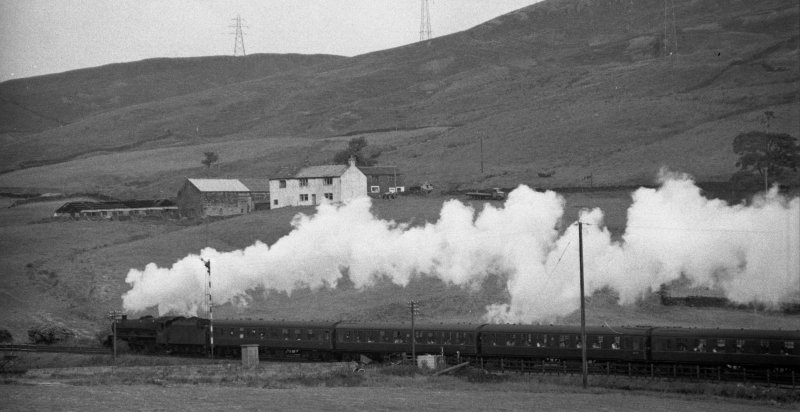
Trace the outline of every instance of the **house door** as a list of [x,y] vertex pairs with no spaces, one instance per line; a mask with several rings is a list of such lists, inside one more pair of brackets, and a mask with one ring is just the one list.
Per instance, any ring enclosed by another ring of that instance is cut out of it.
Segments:
[[316,194],[312,194],[312,203],[313,205],[317,205],[317,196]]

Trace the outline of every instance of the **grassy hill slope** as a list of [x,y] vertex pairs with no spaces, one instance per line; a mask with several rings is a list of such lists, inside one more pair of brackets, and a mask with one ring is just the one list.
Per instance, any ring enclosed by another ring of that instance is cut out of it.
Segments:
[[[165,96],[150,92],[151,101],[101,111],[81,110],[76,103],[61,111],[73,122],[37,133],[5,136],[0,161],[8,169],[63,162],[67,171],[78,156],[90,159],[112,152],[129,152],[167,147],[186,147],[186,153],[203,153],[192,146],[261,138],[267,148],[271,137],[307,137],[308,146],[283,152],[284,163],[253,167],[264,158],[226,160],[226,153],[220,153],[221,167],[228,176],[249,172],[269,175],[282,168],[329,160],[313,153],[321,147],[312,140],[332,136],[365,136],[382,147],[381,164],[397,164],[406,171],[409,184],[429,179],[441,187],[512,186],[522,182],[537,186],[580,185],[589,173],[596,184],[649,183],[661,165],[688,172],[703,180],[726,180],[735,169],[730,143],[738,132],[764,128],[760,120],[765,110],[776,113],[769,130],[793,133],[799,129],[798,5],[781,1],[677,1],[668,14],[666,38],[663,2],[550,0],[522,9],[458,34],[351,58],[332,58],[293,70],[275,70],[225,85],[224,79],[236,79],[230,65],[209,70],[223,79],[204,82],[199,75],[185,75],[187,85],[175,84]],[[185,165],[157,173],[115,174],[83,181],[88,184],[136,193],[138,187],[146,193],[189,172]],[[40,169],[36,179],[40,187],[56,187],[51,170]],[[23,110],[39,112],[38,108],[2,106],[6,117]],[[0,186],[17,186],[14,172],[0,176]],[[139,82],[163,89],[165,81]],[[539,178],[543,171],[554,172],[550,178]],[[480,172],[481,143],[485,169]],[[176,63],[174,73],[186,70]]]

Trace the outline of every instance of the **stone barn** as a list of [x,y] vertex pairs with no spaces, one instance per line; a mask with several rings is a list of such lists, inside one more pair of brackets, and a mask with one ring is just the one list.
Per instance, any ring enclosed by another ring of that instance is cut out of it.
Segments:
[[254,210],[254,204],[250,189],[237,179],[200,179],[188,178],[178,192],[176,203],[181,216],[186,217],[228,216],[245,214]]

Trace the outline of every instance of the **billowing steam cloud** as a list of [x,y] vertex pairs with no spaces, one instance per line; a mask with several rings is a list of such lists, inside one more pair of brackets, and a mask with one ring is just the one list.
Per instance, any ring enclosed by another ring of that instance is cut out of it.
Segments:
[[[370,199],[359,199],[342,206],[320,205],[315,216],[298,215],[293,222],[294,230],[270,247],[260,242],[240,251],[221,252],[208,248],[179,260],[169,270],[149,263],[143,271],[131,269],[125,281],[133,286],[123,297],[124,309],[134,312],[157,306],[159,313],[195,314],[203,304],[206,275],[201,258],[212,261],[214,304],[246,302],[249,290],[260,288],[289,292],[302,287],[334,287],[346,272],[356,287],[365,289],[382,277],[404,286],[415,276],[432,276],[457,285],[476,286],[491,273],[505,277],[511,301],[487,307],[487,319],[498,322],[527,322],[552,319],[575,310],[579,304],[577,225],[571,224],[559,232],[565,200],[554,192],[540,193],[522,185],[513,191],[501,209],[487,205],[481,213],[453,199],[444,204],[438,221],[415,227],[375,218],[370,211]],[[747,206],[731,206],[722,201],[705,199],[689,177],[672,175],[664,178],[660,189],[638,189],[633,195],[633,203],[628,212],[628,226],[620,242],[615,242],[603,224],[603,213],[598,209],[582,212],[585,278],[587,292],[608,286],[618,291],[622,303],[631,302],[646,291],[683,275],[695,284],[721,288],[733,302],[757,301],[776,306],[800,290],[800,197],[788,201],[773,192]]]

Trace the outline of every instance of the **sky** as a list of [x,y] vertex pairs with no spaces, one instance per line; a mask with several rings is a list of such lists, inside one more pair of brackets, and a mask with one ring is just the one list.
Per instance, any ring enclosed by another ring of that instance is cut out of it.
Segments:
[[[244,26],[244,43],[247,54],[268,53],[333,54],[351,56],[408,44],[419,40],[421,0],[84,0],[0,0],[0,81],[66,71],[81,68],[160,57],[184,57],[234,54],[234,17],[241,15]],[[465,30],[501,15],[535,3],[540,0],[429,0],[430,18],[434,37]]]

